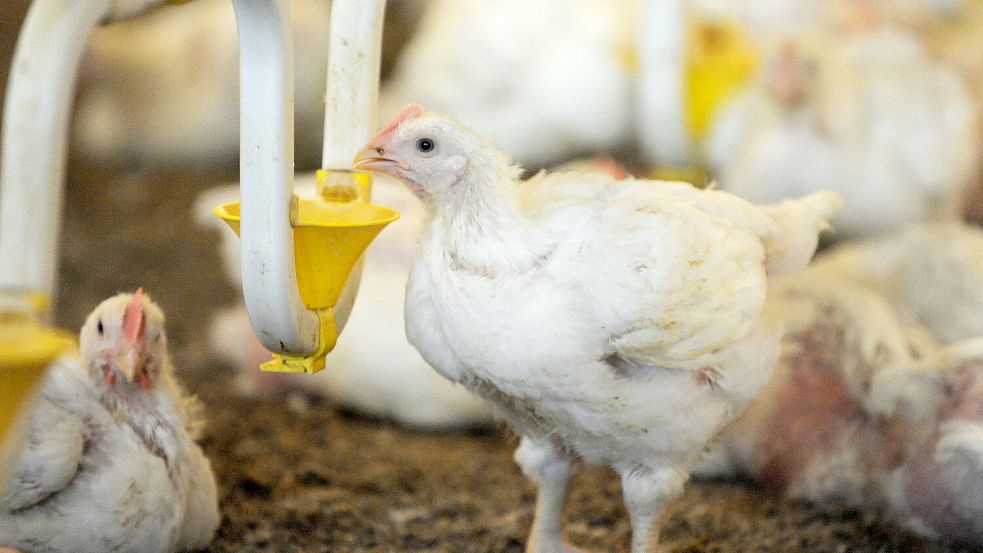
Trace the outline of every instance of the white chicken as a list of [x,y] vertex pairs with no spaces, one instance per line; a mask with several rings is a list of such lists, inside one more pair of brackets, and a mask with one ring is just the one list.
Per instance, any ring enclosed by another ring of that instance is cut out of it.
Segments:
[[[983,2],[973,1],[958,2],[958,8],[949,17],[941,18],[928,27],[929,31],[925,33],[929,51],[946,62],[957,68],[971,86],[979,110],[977,123],[979,131],[983,131]],[[975,180],[966,202],[966,216],[971,220],[983,223],[983,158],[976,167]]]
[[817,267],[830,274],[846,276],[884,295],[895,309],[928,328],[935,338],[946,345],[983,336],[983,231],[978,227],[951,221],[921,225],[878,239],[839,247],[821,258]]
[[583,154],[610,152],[628,140],[633,64],[631,54],[637,0],[602,2],[595,0],[502,0],[491,2],[480,0],[436,0],[429,2],[416,34],[402,53],[380,97],[380,114],[389,118],[408,102],[420,102],[472,123],[477,130],[526,166],[542,167]]
[[[232,4],[226,0],[199,0],[184,5],[167,7],[140,18],[96,29],[83,59],[73,140],[84,157],[106,163],[120,164],[190,166],[213,166],[219,162],[235,163],[239,145],[238,42]],[[322,135],[330,2],[326,0],[290,0],[296,55],[295,97],[298,156],[301,160],[317,156]]]
[[540,488],[528,551],[561,552],[562,507],[575,459],[609,465],[620,473],[633,532],[632,551],[645,553],[657,546],[659,519],[666,504],[678,494],[708,441],[759,392],[777,359],[780,324],[761,316],[767,289],[766,272],[776,273],[805,265],[815,249],[818,232],[840,201],[828,192],[770,207],[757,207],[721,191],[701,191],[686,184],[624,180],[584,173],[541,174],[520,185],[518,168],[488,142],[453,121],[409,105],[358,153],[354,166],[393,175],[422,197],[429,211],[422,249],[412,271],[406,293],[407,338],[437,371],[489,400],[522,437],[515,459]]
[[11,460],[0,504],[0,546],[55,553],[166,552],[201,550],[210,543],[220,522],[216,486],[208,461],[193,440],[195,402],[184,395],[174,378],[168,352],[162,311],[138,290],[136,294],[120,294],[101,303],[87,319],[80,333],[80,360],[66,356],[50,367],[21,445],[9,454]]
[[[891,520],[924,537],[983,545],[983,338],[942,346],[930,327],[923,326],[908,310],[908,304],[884,288],[878,279],[864,279],[861,271],[849,271],[847,259],[833,259],[776,280],[768,305],[787,321],[781,359],[772,379],[739,420],[730,427],[701,473],[751,476],[794,497],[821,503],[882,512]],[[899,271],[891,281],[910,277],[897,259],[899,250],[918,258],[923,254],[910,237],[904,237],[878,270]],[[948,296],[946,282],[924,279],[920,297],[938,293],[940,304],[954,306],[958,301]],[[949,263],[950,278],[958,283],[980,271],[979,265],[962,274]],[[877,265],[884,246],[880,243],[867,250],[867,266]],[[959,246],[942,255],[927,254],[929,258],[955,258],[963,250]],[[858,260],[861,246],[850,247],[849,259]],[[933,247],[948,249],[941,233]],[[981,289],[979,278],[974,282],[978,297]]]
[[770,66],[744,96],[731,102],[717,121],[708,145],[709,157],[723,189],[755,202],[775,201],[831,187],[845,196],[845,208],[833,222],[841,239],[868,236],[938,216],[954,216],[977,167],[976,108],[966,86],[955,73],[929,58],[913,36],[885,28],[873,32],[800,37],[779,47]]

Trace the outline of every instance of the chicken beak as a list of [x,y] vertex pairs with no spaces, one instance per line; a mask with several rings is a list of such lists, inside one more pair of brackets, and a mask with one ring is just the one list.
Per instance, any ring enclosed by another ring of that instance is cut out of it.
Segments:
[[357,152],[351,166],[356,169],[382,172],[394,176],[397,165],[396,161],[383,156],[385,151],[381,146],[374,144],[369,144]]
[[113,360],[120,371],[125,378],[127,382],[132,383],[135,379],[138,371],[141,367],[144,361],[139,347],[131,346],[118,353],[114,356]]

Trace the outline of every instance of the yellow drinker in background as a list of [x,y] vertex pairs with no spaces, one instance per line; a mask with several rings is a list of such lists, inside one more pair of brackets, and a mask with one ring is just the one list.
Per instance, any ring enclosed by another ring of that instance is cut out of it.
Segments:
[[[43,310],[45,302],[42,297],[29,294],[0,292],[0,450],[6,441],[23,404],[30,396],[31,391],[43,376],[48,365],[74,344],[74,337],[66,332],[45,327],[40,322],[39,312]],[[4,471],[0,465],[0,475]]]

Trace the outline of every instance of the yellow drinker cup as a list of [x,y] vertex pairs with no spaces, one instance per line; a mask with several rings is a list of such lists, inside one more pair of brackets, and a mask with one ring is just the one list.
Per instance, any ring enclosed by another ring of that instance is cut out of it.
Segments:
[[[300,296],[306,308],[318,314],[321,329],[318,347],[314,353],[305,357],[274,354],[274,360],[262,365],[262,370],[278,372],[315,372],[324,368],[324,357],[334,346],[337,340],[334,309],[348,276],[368,246],[384,227],[400,217],[396,211],[369,202],[372,178],[371,172],[351,170],[318,170],[317,175],[317,196],[313,198],[297,198],[291,211],[291,225],[294,230],[294,256]],[[214,213],[225,221],[238,235],[240,227],[240,202],[232,202],[215,207]]]
[[3,477],[8,468],[4,452],[12,441],[12,431],[22,408],[43,376],[48,366],[74,344],[74,339],[69,333],[44,327],[39,322],[38,312],[41,307],[35,299],[42,297],[35,294],[0,292],[0,490],[2,490]]

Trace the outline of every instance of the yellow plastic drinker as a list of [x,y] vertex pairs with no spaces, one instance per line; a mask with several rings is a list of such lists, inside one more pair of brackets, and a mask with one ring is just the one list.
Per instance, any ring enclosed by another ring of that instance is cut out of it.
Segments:
[[685,97],[685,115],[688,128],[694,141],[702,140],[706,135],[714,119],[725,102],[731,99],[752,77],[759,64],[759,54],[757,46],[747,36],[741,24],[737,20],[714,21],[688,21],[686,31],[687,43]]
[[0,446],[4,443],[22,405],[45,372],[46,367],[75,343],[74,337],[65,332],[44,327],[39,322],[39,313],[47,302],[43,296],[31,294],[0,293]]
[[[382,229],[399,217],[398,212],[369,202],[372,178],[371,172],[351,170],[318,170],[317,175],[317,198],[297,198],[292,207],[290,217],[294,233],[294,255],[299,292],[305,307],[318,313],[320,327],[319,343],[316,351],[309,356],[299,357],[274,353],[273,360],[260,366],[261,370],[276,372],[316,372],[324,368],[326,354],[333,349],[337,340],[334,309],[347,278],[365,250]],[[240,229],[240,201],[217,206],[213,212],[221,218],[239,235]]]

